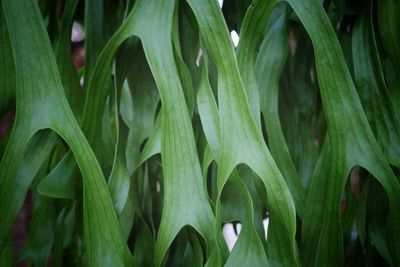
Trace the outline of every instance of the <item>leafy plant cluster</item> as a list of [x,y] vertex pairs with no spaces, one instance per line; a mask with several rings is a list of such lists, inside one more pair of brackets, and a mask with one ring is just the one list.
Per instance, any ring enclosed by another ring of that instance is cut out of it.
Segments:
[[[275,266],[400,266],[400,126],[399,122],[400,110],[400,2],[396,0],[365,1],[345,0],[225,0],[221,9],[216,0],[85,0],[52,1],[48,0],[0,0],[0,111],[1,119],[0,154],[0,266],[10,266],[19,261],[27,261],[33,266]],[[28,194],[33,204],[28,240],[19,255],[13,248],[12,228]],[[77,71],[71,53],[71,32],[74,21],[84,25],[85,65]],[[228,250],[222,231],[223,224],[241,224],[241,230],[232,251]],[[238,31],[240,38],[238,46],[234,48],[229,31]],[[262,222],[266,217],[269,221],[267,234]]]

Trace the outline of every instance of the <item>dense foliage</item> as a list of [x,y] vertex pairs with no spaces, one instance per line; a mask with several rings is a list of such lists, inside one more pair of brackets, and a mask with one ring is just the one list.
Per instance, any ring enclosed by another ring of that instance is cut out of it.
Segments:
[[[1,0],[0,21],[0,266],[10,266],[25,260],[34,266],[243,266],[400,266],[400,48],[400,2],[396,0],[363,1],[349,0],[225,0],[221,9],[216,0],[64,0]],[[33,205],[27,242],[21,252],[15,246],[15,221],[24,204],[29,202]],[[241,230],[234,248],[229,252],[222,230],[226,223],[241,224]],[[84,26],[84,41],[71,43],[72,24]],[[72,55],[84,43],[84,65],[77,68]],[[229,34],[232,30],[239,33],[240,40],[236,48]],[[267,217],[269,222],[266,234],[263,222]]]

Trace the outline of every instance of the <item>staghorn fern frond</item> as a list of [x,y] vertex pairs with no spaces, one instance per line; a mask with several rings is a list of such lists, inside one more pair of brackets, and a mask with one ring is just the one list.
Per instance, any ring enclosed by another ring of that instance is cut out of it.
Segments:
[[[397,45],[400,41],[399,26],[400,3],[395,0],[374,1],[330,0],[248,0],[224,1],[222,7],[214,0],[103,0],[91,1],[1,0],[0,25],[0,266],[11,266],[22,260],[36,266],[374,266],[400,265],[400,147],[399,94],[400,60]],[[23,250],[16,245],[18,217],[25,203],[32,203],[29,231]],[[234,246],[227,246],[224,225],[240,225]],[[71,42],[72,26],[80,23],[84,29],[80,43]],[[77,53],[84,54],[84,66],[73,64]],[[239,44],[233,45],[229,32],[239,32]]]

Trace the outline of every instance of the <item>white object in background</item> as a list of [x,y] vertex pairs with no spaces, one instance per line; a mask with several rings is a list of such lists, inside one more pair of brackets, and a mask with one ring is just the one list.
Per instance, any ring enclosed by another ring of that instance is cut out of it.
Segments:
[[[236,226],[236,233],[235,231],[234,229],[234,225],[231,223],[227,223],[223,225],[223,230],[222,228],[224,238],[228,247],[229,251],[232,251],[233,248],[238,239],[238,236],[240,234],[242,228],[242,224],[237,222]],[[269,222],[269,218],[265,218],[263,221],[263,225],[265,234],[265,240],[267,240],[267,235]],[[235,234],[237,233],[238,235]]]
[[[223,227],[223,235],[228,247],[229,251],[233,251],[232,250],[238,238],[238,234],[237,236],[234,230],[234,227],[232,223],[225,223]],[[239,235],[240,231],[237,227],[238,233]],[[241,227],[240,228],[241,230]]]
[[80,42],[84,40],[85,36],[85,34],[82,25],[77,22],[73,22],[72,30],[71,35],[71,41],[77,43],[75,42]]
[[230,33],[232,41],[233,41],[234,47],[238,47],[237,46],[239,42],[239,37],[238,33],[234,30],[233,29]]

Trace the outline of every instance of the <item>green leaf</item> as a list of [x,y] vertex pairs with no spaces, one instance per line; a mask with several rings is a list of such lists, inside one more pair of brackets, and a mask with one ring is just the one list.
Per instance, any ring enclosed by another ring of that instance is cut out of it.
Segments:
[[[397,244],[400,237],[400,115],[398,2],[394,0],[371,1],[317,0],[237,0],[233,1],[211,0],[103,0],[99,1],[1,0],[0,29],[0,265],[11,266],[23,259],[28,265],[81,266],[344,266],[350,265],[395,266],[400,265],[400,248]],[[30,225],[24,251],[19,253],[13,232],[20,223]],[[232,250],[228,250],[225,227],[229,223],[242,225]],[[32,216],[16,221],[22,206],[33,207]],[[76,43],[71,37],[82,24],[84,38]],[[78,71],[73,63],[77,53],[84,64]],[[233,30],[241,35],[237,47]],[[25,198],[30,189],[34,198]]]
[[[390,208],[387,225],[390,238],[388,242],[393,256],[399,255],[394,239],[400,232],[395,222],[399,220],[399,183],[391,170],[382,154],[369,126],[341,50],[333,29],[319,1],[308,1],[302,2],[291,0],[289,2],[299,17],[308,32],[313,43],[316,63],[317,74],[325,116],[327,121],[329,138],[331,145],[331,165],[327,171],[325,183],[330,190],[326,191],[315,185],[311,185],[307,205],[308,210],[304,219],[303,232],[304,265],[317,265],[332,266],[343,265],[343,244],[340,226],[339,209],[340,199],[346,180],[351,169],[356,165],[360,165],[372,173],[384,187],[388,195]],[[319,209],[313,202],[313,198],[323,199],[324,210]],[[312,221],[319,221],[320,227],[312,227]]]
[[3,8],[0,8],[0,73],[1,71],[0,80],[0,116],[3,116],[6,111],[14,105],[15,101],[16,91],[15,78],[15,69],[14,64],[10,56],[12,52],[7,28]]
[[[89,266],[128,265],[133,264],[131,255],[121,233],[113,205],[99,165],[93,153],[74,118],[66,100],[54,56],[51,51],[50,43],[45,31],[36,3],[29,1],[3,1],[7,24],[10,34],[16,71],[17,91],[17,110],[15,123],[11,137],[0,165],[0,177],[7,177],[1,180],[1,187],[3,199],[2,206],[10,205],[11,191],[18,167],[23,155],[28,141],[34,133],[43,128],[50,128],[57,132],[68,144],[72,150],[82,173],[84,186],[83,192],[85,237],[87,241],[88,261]],[[6,238],[14,218],[6,216],[1,221],[1,247],[4,247],[4,239]],[[30,69],[29,73],[24,71]]]
[[366,115],[371,127],[378,142],[388,162],[398,167],[400,166],[400,125],[399,120],[392,107],[392,104],[384,78],[376,44],[375,37],[370,18],[372,16],[367,8],[363,13],[359,18],[353,30],[352,42],[353,48],[353,55],[355,79],[355,84]]
[[[278,102],[279,78],[286,60],[288,51],[288,45],[286,23],[286,6],[278,6],[274,11],[270,17],[265,37],[261,45],[257,60],[254,65],[260,90],[260,94],[261,110],[263,114],[268,137],[268,146],[275,161],[284,176],[295,202],[297,211],[300,217],[303,215],[306,198],[306,194],[299,177],[298,173],[290,155],[288,147],[285,140],[279,119]],[[258,87],[253,85],[252,87]]]
[[[200,30],[207,52],[216,63],[218,74],[218,95],[219,113],[221,124],[220,128],[221,134],[221,146],[219,155],[215,156],[218,165],[218,189],[219,195],[235,166],[240,163],[246,163],[263,181],[268,197],[268,208],[270,216],[269,237],[267,244],[267,256],[271,265],[289,265],[294,266],[299,265],[297,249],[294,238],[295,232],[295,211],[292,198],[280,172],[272,158],[263,139],[261,131],[251,113],[235,56],[232,45],[228,38],[227,28],[222,19],[222,15],[218,9],[217,3],[210,1],[201,4],[195,1],[189,1],[200,26]],[[219,44],[218,48],[214,46],[215,42]]]

